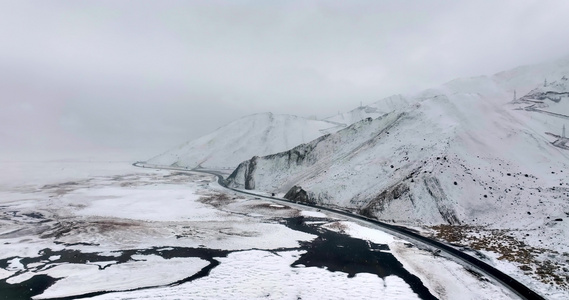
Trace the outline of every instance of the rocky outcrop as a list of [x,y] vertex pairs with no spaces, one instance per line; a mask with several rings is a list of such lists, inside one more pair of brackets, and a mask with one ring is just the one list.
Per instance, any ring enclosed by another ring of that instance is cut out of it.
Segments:
[[430,196],[433,198],[440,214],[447,223],[452,225],[460,224],[460,222],[453,207],[440,184],[439,180],[435,177],[428,177],[424,179],[424,183]]
[[257,163],[258,156],[254,156],[249,162],[249,163],[245,172],[245,189],[251,190],[255,189],[255,181],[254,176],[255,170]]
[[309,143],[302,144],[289,150],[274,154],[268,155],[262,158],[270,161],[271,160],[282,160],[286,161],[286,166],[290,167],[294,165],[298,166],[303,164],[305,165],[309,165],[313,164],[316,160],[316,158],[310,155],[314,149],[318,146],[319,143],[326,141],[330,134],[327,134],[314,140]]
[[316,204],[315,201],[311,200],[308,195],[306,191],[304,190],[299,186],[294,186],[285,194],[284,198],[293,201],[301,202],[303,203]]
[[391,202],[396,200],[403,201],[411,201],[412,203],[412,198],[410,196],[410,190],[408,185],[404,183],[400,183],[385,190],[379,194],[360,210],[359,214],[372,218],[376,218],[378,212],[382,212]]
[[289,150],[261,157],[255,156],[249,160],[242,162],[228,177],[226,182],[229,187],[251,189],[259,188],[255,181],[256,173],[259,162],[264,161],[278,166],[278,168],[287,169],[296,166],[310,166],[318,159],[311,155],[311,153],[316,146],[323,141],[325,141],[331,134],[327,134],[314,140],[310,143],[302,144]]
[[248,190],[252,190],[255,189],[255,176],[254,176],[257,164],[258,156],[254,156],[252,159],[242,162],[232,173],[226,180],[225,183],[229,186],[239,188],[244,188]]

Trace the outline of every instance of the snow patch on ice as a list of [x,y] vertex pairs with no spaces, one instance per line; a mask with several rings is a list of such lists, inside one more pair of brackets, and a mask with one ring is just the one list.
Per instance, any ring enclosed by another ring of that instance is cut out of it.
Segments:
[[301,215],[306,217],[321,218],[327,218],[327,215],[321,212],[316,211],[304,210],[300,212]]
[[[178,258],[164,259],[158,256],[152,255],[137,255],[138,261],[113,265],[101,270],[97,266],[78,264],[63,264],[45,271],[39,272],[35,274],[45,274],[55,278],[62,278],[40,295],[33,298],[40,299],[63,297],[73,295],[78,295],[100,291],[116,291],[132,289],[144,287],[164,285],[192,276],[210,263],[206,261],[198,258]],[[176,269],[176,273],[171,271]]]
[[383,279],[371,274],[359,274],[353,278],[348,279],[346,274],[341,272],[330,272],[324,269],[313,267],[299,267],[291,268],[290,265],[303,253],[299,251],[291,251],[274,253],[256,250],[233,253],[226,258],[220,258],[221,264],[210,272],[209,276],[179,286],[134,292],[120,293],[99,296],[92,299],[117,299],[130,297],[139,299],[172,298],[181,297],[195,299],[262,299],[364,299],[372,297],[387,299],[420,299],[401,278],[394,276],[389,276]]
[[338,232],[342,232],[356,238],[369,241],[378,244],[388,244],[394,240],[393,236],[384,232],[366,227],[360,225],[352,222],[346,221],[339,221],[337,222],[328,224],[323,226],[326,229]]

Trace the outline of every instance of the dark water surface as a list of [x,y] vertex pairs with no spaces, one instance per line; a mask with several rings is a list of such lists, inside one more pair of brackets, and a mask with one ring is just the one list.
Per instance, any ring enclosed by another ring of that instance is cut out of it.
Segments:
[[324,267],[333,272],[338,271],[346,273],[348,277],[353,277],[359,273],[366,273],[375,274],[379,277],[384,278],[391,275],[397,276],[404,280],[421,299],[436,299],[424,285],[418,277],[410,273],[403,266],[392,254],[384,251],[389,250],[388,245],[377,244],[343,234],[328,230],[324,230],[314,225],[309,225],[305,223],[312,220],[302,217],[285,219],[287,227],[295,230],[317,235],[316,239],[310,242],[301,242],[301,249],[308,251],[292,264],[292,267],[302,265],[309,267]]
[[0,281],[0,299],[12,300],[23,299],[31,299],[32,296],[40,294],[44,291],[50,286],[58,280],[46,275],[37,275],[21,283],[17,284],[9,284],[4,280]]

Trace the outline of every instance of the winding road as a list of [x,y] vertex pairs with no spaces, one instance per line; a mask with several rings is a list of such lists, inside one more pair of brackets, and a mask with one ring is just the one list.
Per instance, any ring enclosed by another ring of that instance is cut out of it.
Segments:
[[225,183],[224,174],[215,170],[199,169],[191,169],[179,167],[163,166],[148,164],[141,162],[137,162],[132,165],[138,167],[190,172],[203,173],[216,176],[220,185],[225,188],[238,193],[249,195],[282,203],[314,208],[327,212],[333,215],[339,215],[350,220],[367,223],[368,225],[372,225],[388,233],[416,244],[419,244],[437,254],[454,260],[469,269],[485,275],[495,280],[510,290],[521,298],[530,300],[537,299],[541,300],[546,298],[541,296],[518,281],[508,275],[480,260],[448,245],[413,232],[406,228],[389,224],[345,211],[338,210],[316,205],[304,203],[300,203],[282,198],[268,196],[229,187]]

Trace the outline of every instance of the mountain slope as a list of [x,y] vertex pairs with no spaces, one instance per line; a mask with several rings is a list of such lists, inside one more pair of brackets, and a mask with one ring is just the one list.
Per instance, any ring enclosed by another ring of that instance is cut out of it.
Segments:
[[192,168],[199,166],[210,168],[234,168],[241,162],[255,155],[265,155],[285,150],[297,145],[314,139],[322,135],[325,130],[336,125],[328,122],[307,119],[290,115],[278,115],[270,113],[264,113],[247,116],[222,127],[211,133],[195,140],[190,141],[176,148],[150,159],[148,163],[160,165],[174,165]]
[[338,113],[338,115],[333,116],[323,119],[326,121],[333,122],[347,126],[366,118],[375,118],[398,109],[408,106],[413,99],[409,99],[401,95],[395,95],[380,100],[368,105],[358,107],[348,112],[342,113]]
[[[525,72],[501,73],[491,77],[480,77],[454,80],[436,89],[429,90],[414,96],[407,102],[415,103],[374,119],[366,119],[340,131],[287,151],[243,162],[228,179],[229,185],[273,192],[286,193],[288,198],[335,206],[346,207],[368,216],[410,224],[456,224],[493,225],[501,227],[542,226],[548,218],[562,218],[569,209],[566,197],[569,193],[567,176],[569,161],[569,151],[553,145],[555,139],[544,132],[560,132],[563,119],[531,111],[519,110],[511,103],[514,88],[529,91],[544,82],[542,76],[529,80],[534,69],[528,67]],[[551,65],[551,74],[569,74],[569,64],[563,61]],[[558,229],[566,233],[569,229],[563,226]]]

